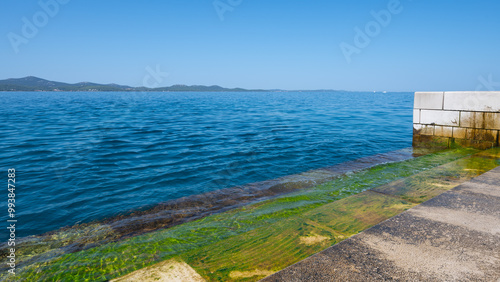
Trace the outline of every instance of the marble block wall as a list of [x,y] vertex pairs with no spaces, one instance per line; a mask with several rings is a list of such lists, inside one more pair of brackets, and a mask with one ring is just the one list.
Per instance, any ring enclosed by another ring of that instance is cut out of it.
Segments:
[[461,92],[416,92],[414,98],[413,129],[413,145],[416,147],[451,147],[456,144],[461,146],[472,147],[483,149],[499,146],[500,118],[500,91],[465,91]]

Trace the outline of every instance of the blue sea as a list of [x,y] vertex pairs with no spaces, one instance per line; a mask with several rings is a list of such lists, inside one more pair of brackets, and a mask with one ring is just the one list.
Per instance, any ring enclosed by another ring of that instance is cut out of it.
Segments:
[[[174,199],[240,185],[267,180],[333,165],[411,146],[413,93],[385,93],[333,92],[240,92],[236,93],[154,92],[139,93],[125,92],[100,93],[96,92],[0,92],[0,168],[7,184],[7,169],[16,168],[16,212],[18,237],[37,234],[76,224],[107,218],[135,209],[143,208]],[[0,197],[3,220],[7,220],[7,188]]]

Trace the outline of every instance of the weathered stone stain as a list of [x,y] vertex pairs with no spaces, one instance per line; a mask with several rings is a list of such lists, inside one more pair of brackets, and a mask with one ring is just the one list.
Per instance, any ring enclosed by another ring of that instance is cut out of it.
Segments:
[[500,92],[415,92],[413,146],[418,147],[444,148],[457,146],[472,147],[480,149],[486,149],[499,146],[500,124],[500,111],[495,109],[500,108],[500,105],[496,105],[500,102]]

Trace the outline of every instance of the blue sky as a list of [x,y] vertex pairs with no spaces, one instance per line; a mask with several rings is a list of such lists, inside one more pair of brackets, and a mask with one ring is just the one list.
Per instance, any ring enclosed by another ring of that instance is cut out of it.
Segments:
[[[428,0],[301,1],[293,0],[158,0],[142,1],[52,0],[30,1],[3,0],[0,4],[0,79],[32,75],[52,80],[75,83],[82,81],[125,84],[135,86],[147,85],[164,86],[175,84],[194,84],[267,89],[332,89],[378,91],[500,90],[500,1]],[[149,72],[158,68],[162,73],[154,79]],[[372,12],[381,15],[378,22]],[[36,33],[28,26],[36,27]]]

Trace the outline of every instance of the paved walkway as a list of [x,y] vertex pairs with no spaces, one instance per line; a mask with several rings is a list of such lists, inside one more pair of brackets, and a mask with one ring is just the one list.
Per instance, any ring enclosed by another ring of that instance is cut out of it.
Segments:
[[261,281],[378,281],[382,280],[417,281],[500,281],[500,166],[428,201],[325,250],[270,276]]

